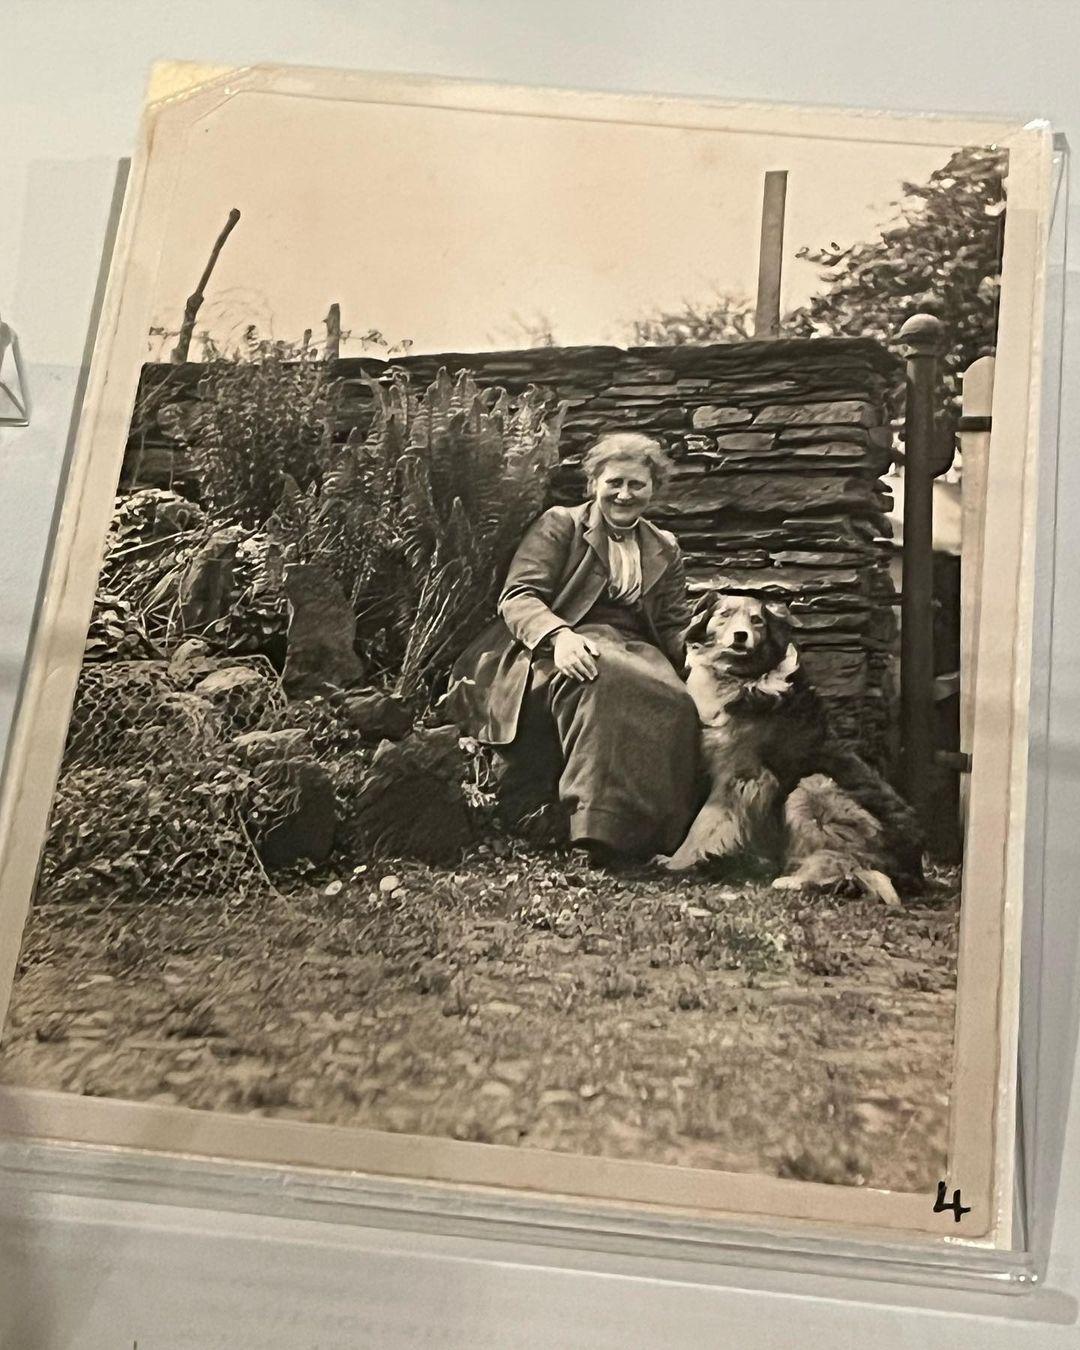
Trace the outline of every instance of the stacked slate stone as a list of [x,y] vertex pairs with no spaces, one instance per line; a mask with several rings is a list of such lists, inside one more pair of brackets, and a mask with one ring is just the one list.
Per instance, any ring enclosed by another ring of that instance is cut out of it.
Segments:
[[899,364],[871,339],[820,339],[638,349],[574,348],[412,357],[401,363],[419,383],[431,380],[441,366],[472,369],[481,384],[500,384],[515,392],[536,383],[569,405],[562,435],[563,464],[554,484],[555,501],[581,500],[580,457],[601,432],[638,429],[658,437],[675,458],[677,471],[652,517],[678,534],[694,590],[726,589],[788,603],[806,670],[829,706],[834,730],[881,766],[888,758],[890,657],[897,635],[894,589],[888,573],[889,495],[879,479],[889,468],[891,439],[886,404],[900,374]]
[[[620,401],[618,425],[658,434],[677,461],[674,477],[652,515],[680,538],[694,590],[721,589],[787,603],[806,671],[829,705],[834,731],[882,766],[888,755],[891,654],[897,635],[895,592],[888,572],[889,494],[880,481],[892,458],[886,404],[897,375],[896,363],[875,343],[859,341],[783,342],[628,353],[640,362],[633,381],[624,378],[607,393]],[[556,488],[560,500],[580,500],[579,453],[565,458]],[[590,437],[606,427],[593,424]]]
[[[515,394],[534,384],[569,405],[561,436],[562,464],[553,487],[554,501],[581,500],[580,457],[601,432],[637,429],[656,436],[674,457],[677,471],[652,517],[678,534],[694,590],[724,589],[787,602],[807,672],[829,705],[835,731],[882,765],[889,737],[888,684],[896,638],[896,598],[887,568],[889,495],[880,480],[891,462],[886,403],[902,375],[899,363],[871,339],[816,339],[624,349],[609,347],[542,348],[523,351],[418,355],[396,360],[418,386],[431,382],[441,368],[471,370],[481,385],[500,385]],[[371,399],[363,378],[380,377],[391,363],[366,357],[336,361],[336,372],[348,383],[339,434],[366,425]],[[147,367],[142,395],[164,378],[193,391],[203,366]],[[155,448],[169,443],[144,427],[132,450],[146,470]]]

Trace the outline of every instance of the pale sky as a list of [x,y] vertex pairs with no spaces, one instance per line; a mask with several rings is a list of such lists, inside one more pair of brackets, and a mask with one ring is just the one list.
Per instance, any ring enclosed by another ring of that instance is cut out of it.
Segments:
[[391,343],[410,338],[414,351],[470,351],[528,344],[515,319],[549,321],[560,344],[628,343],[633,319],[689,300],[706,304],[716,291],[755,293],[763,172],[789,170],[783,310],[802,302],[816,289],[816,270],[793,256],[800,247],[871,239],[887,219],[904,180],[922,182],[948,159],[948,147],[822,140],[387,105],[304,100],[245,92],[195,126],[176,189],[157,278],[153,323],[174,330],[230,207],[243,213],[214,271],[198,324],[222,341],[251,321],[267,336],[298,339],[308,326],[319,340],[330,302],[340,302],[343,327],[355,335],[344,354],[360,353],[359,334],[378,328]]

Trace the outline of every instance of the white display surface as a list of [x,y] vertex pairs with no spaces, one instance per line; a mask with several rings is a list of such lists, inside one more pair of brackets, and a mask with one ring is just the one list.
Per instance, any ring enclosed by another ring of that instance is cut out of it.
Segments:
[[[1080,96],[1074,90],[1080,18],[1066,2],[1038,7],[913,4],[889,13],[823,0],[748,8],[710,4],[572,4],[416,3],[394,13],[382,6],[232,2],[228,4],[11,3],[4,16],[0,101],[6,133],[0,154],[5,210],[0,218],[0,312],[20,334],[33,408],[31,426],[0,434],[0,736],[7,734],[74,403],[119,159],[130,150],[149,63],[164,55],[226,64],[271,61],[403,70],[552,85],[712,94],[723,97],[1044,116],[1075,140],[1080,136]],[[1069,368],[1080,318],[1074,293],[1066,341],[1059,507],[1061,525],[1051,721],[1051,794],[1045,879],[1051,936],[1043,971],[1051,1017],[1042,1037],[1043,1101],[1050,1143],[1037,1165],[1052,1177],[1063,1149],[1065,1159],[1046,1294],[1005,1299],[822,1281],[472,1242],[60,1197],[5,1201],[0,1241],[0,1346],[175,1346],[530,1345],[857,1345],[1074,1345],[1080,1281],[1073,1254],[1080,1248],[1080,1100],[1074,1083],[1077,931],[1074,857],[1080,790],[1072,769],[1080,726],[1072,724],[1079,680],[1070,603],[1079,579],[1069,520],[1080,490],[1069,434],[1080,416],[1080,376]],[[1056,1124],[1073,1090],[1068,1136]]]

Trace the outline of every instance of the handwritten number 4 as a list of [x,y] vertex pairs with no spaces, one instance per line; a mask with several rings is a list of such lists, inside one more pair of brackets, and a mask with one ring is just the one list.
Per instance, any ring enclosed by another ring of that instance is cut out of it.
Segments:
[[946,1182],[942,1180],[938,1182],[936,1199],[933,1208],[933,1212],[938,1213],[952,1211],[955,1222],[959,1223],[964,1214],[971,1212],[971,1207],[962,1205],[960,1188],[954,1189],[952,1201],[947,1203],[945,1198],[946,1194]]

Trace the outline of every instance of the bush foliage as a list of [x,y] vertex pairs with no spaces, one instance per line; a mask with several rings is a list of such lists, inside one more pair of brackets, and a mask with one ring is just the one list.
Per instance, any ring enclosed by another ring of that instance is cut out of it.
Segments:
[[[453,660],[493,613],[498,584],[525,528],[544,506],[564,413],[533,388],[514,398],[501,389],[483,388],[464,370],[452,378],[444,369],[427,389],[416,389],[400,368],[361,383],[371,415],[345,434],[342,427],[358,393],[322,362],[276,343],[254,346],[249,359],[216,361],[200,381],[196,403],[165,408],[162,419],[199,467],[199,504],[162,489],[141,489],[117,501],[87,657],[97,659],[168,654],[184,637],[199,636],[220,652],[268,655],[280,666],[288,621],[283,579],[290,564],[319,564],[340,585],[356,616],[356,645],[367,670],[421,711],[437,694]],[[213,605],[191,603],[191,593],[212,574],[220,595]]]
[[820,267],[823,289],[804,308],[789,315],[784,327],[793,336],[833,335],[872,336],[891,343],[906,319],[918,312],[933,313],[945,323],[949,342],[944,358],[945,377],[951,392],[957,392],[959,375],[977,358],[995,348],[1004,228],[1007,152],[991,147],[968,147],[958,151],[923,185],[907,183],[894,221],[869,243],[802,251],[800,255]]
[[[843,336],[873,337],[892,344],[905,320],[919,311],[935,314],[947,325],[948,346],[944,357],[945,385],[956,395],[960,373],[977,358],[995,348],[1004,226],[1007,153],[993,147],[960,148],[925,184],[903,183],[903,198],[894,204],[896,217],[867,242],[800,249],[798,256],[819,267],[820,289],[805,305],[786,314],[780,327],[784,337]],[[658,311],[633,325],[633,342],[647,345],[675,345],[738,341],[753,335],[753,305],[743,297],[719,294],[712,303],[685,303],[681,309]]]

